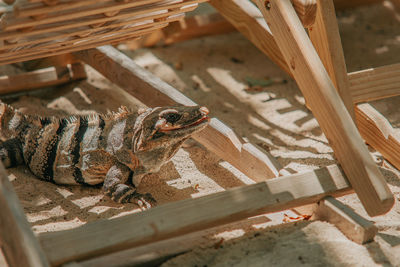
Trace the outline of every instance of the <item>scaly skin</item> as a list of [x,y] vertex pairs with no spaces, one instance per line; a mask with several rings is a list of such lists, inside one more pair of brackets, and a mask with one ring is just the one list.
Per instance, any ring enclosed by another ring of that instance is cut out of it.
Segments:
[[189,138],[192,134],[205,128],[209,121],[207,116],[208,110],[204,107],[187,107],[183,106],[151,108],[134,113],[123,107],[116,113],[108,115],[73,116],[68,118],[44,118],[22,114],[8,105],[0,102],[0,139],[0,157],[6,168],[22,164],[26,164],[34,175],[42,179],[60,184],[81,184],[94,185],[103,183],[103,189],[114,201],[122,203],[131,202],[149,206],[156,201],[148,194],[140,194],[136,192],[136,188],[145,174],[159,171],[160,167],[173,156],[185,140]]

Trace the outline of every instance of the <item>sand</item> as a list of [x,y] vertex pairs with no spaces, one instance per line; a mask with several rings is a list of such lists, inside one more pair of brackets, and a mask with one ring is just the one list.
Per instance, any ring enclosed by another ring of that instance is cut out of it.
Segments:
[[[269,152],[290,172],[302,172],[336,163],[332,151],[312,114],[304,105],[304,100],[294,81],[238,33],[233,33],[187,41],[169,46],[133,51],[122,50],[139,64],[168,82],[196,102],[209,108],[213,117],[217,117],[232,128],[239,135]],[[384,167],[384,175],[396,199],[395,207],[386,215],[373,218],[368,217],[355,195],[341,197],[342,201],[355,209],[358,213],[375,222],[380,230],[373,242],[363,245],[358,245],[347,238],[333,225],[319,221],[302,221],[285,223],[284,214],[290,211],[262,216],[255,220],[221,229],[215,232],[205,234],[203,244],[189,252],[175,257],[163,263],[164,266],[400,266],[400,185],[399,172],[370,147],[371,154],[379,166]],[[9,169],[10,177],[29,221],[36,233],[69,229],[95,220],[111,218],[140,211],[137,206],[130,204],[116,204],[102,194],[101,187],[61,186],[42,181],[34,177],[25,166]],[[194,141],[189,141],[158,173],[147,175],[139,187],[139,192],[149,192],[158,200],[158,205],[187,198],[196,197],[251,183],[250,179]],[[400,62],[400,13],[396,13],[386,4],[347,10],[338,14],[343,45],[349,72],[393,63]],[[138,101],[126,94],[87,66],[88,80],[2,100],[31,113],[60,116],[115,110],[122,104],[132,108],[142,106]],[[400,127],[399,108],[399,96],[371,103],[396,127]],[[260,90],[248,90],[248,80],[273,79],[279,81]],[[10,74],[19,72],[18,67],[0,67],[0,72]]]

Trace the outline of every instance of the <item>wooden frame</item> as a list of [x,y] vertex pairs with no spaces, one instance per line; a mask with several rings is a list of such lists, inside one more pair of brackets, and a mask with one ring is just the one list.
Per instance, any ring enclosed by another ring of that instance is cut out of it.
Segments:
[[[299,207],[321,201],[317,209],[317,217],[333,222],[345,233],[361,244],[375,236],[376,228],[334,199],[330,198],[356,192],[368,213],[373,216],[385,213],[393,206],[393,197],[377,167],[372,160],[353,121],[357,122],[362,136],[369,142],[376,137],[381,138],[376,143],[394,162],[398,157],[386,147],[398,143],[388,123],[367,104],[360,105],[353,110],[353,94],[360,101],[398,94],[393,84],[399,82],[396,76],[399,67],[394,65],[352,74],[347,74],[332,2],[328,0],[319,0],[316,11],[314,1],[293,1],[303,17],[301,21],[290,0],[257,0],[258,9],[248,1],[236,0],[212,0],[211,3],[258,47],[281,67],[296,79],[309,105],[329,140],[344,171],[336,165],[301,174],[294,174],[267,180],[282,174],[280,166],[272,157],[236,136],[230,128],[215,118],[205,130],[193,137],[208,149],[227,161],[258,183],[241,187],[195,199],[189,199],[167,204],[139,213],[111,220],[95,222],[70,230],[39,235],[39,244],[28,228],[4,171],[0,165],[0,200],[7,208],[0,218],[1,244],[10,263],[24,266],[49,265],[57,266],[68,263],[72,266],[93,266],[93,258],[102,255],[106,258],[123,249],[137,248],[157,241],[181,237],[186,234],[265,213]],[[112,81],[149,106],[174,104],[195,105],[192,101],[175,89],[135,64],[131,59],[111,47],[101,47],[88,50],[74,52],[74,57],[90,65]],[[385,88],[381,94],[367,81],[370,76],[381,77],[377,85]],[[8,234],[4,231],[10,223],[18,223]],[[31,245],[19,250],[13,249],[21,245],[21,241]],[[304,25],[310,28],[310,39],[304,29]],[[379,141],[384,137],[389,144]],[[10,234],[18,237],[10,240]],[[373,125],[372,130],[365,125]]]

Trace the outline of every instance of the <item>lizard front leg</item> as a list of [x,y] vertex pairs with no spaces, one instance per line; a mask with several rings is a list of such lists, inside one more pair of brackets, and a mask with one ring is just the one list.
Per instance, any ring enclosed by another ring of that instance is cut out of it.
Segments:
[[119,203],[128,203],[126,202],[134,203],[142,207],[149,208],[157,202],[153,198],[150,193],[142,194],[138,193],[134,185],[128,185],[133,175],[133,171],[124,165],[117,163],[109,169],[106,175],[103,185],[103,189],[106,194],[111,197],[111,199]]
[[23,164],[24,162],[22,151],[22,147],[20,142],[17,138],[13,138],[5,141],[4,142],[0,141],[0,159],[6,168],[14,167]]

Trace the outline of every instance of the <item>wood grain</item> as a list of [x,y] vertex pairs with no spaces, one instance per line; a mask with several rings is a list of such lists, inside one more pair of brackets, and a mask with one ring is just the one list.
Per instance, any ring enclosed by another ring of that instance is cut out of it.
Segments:
[[375,149],[381,153],[384,157],[386,159],[397,168],[400,169],[400,136],[396,134],[394,130],[390,124],[387,119],[368,103],[360,104],[357,106],[356,113],[357,122],[359,130],[366,143],[370,145]]
[[305,28],[311,27],[314,23],[316,18],[317,10],[317,0],[292,0],[293,4],[294,7],[302,23]]
[[[133,60],[123,54],[114,48],[107,46],[98,48],[74,53],[75,56],[91,66],[101,73],[107,78],[144,103],[149,106],[158,106],[180,104],[190,106],[197,104],[185,96],[177,90],[154,75],[135,64]],[[252,145],[238,138],[234,132],[227,126],[213,117],[208,127],[193,137],[198,141],[221,158],[229,162],[238,169],[255,181],[262,181],[269,178],[279,176],[279,170],[275,167],[276,162],[268,153],[262,152]]]
[[49,264],[26,218],[22,208],[10,182],[9,182],[7,174],[2,163],[0,163],[0,204],[1,208],[0,225],[0,243],[1,247],[9,266],[25,266],[29,267],[44,266],[49,266]]
[[378,230],[374,223],[362,217],[349,207],[338,200],[330,196],[325,198],[318,203],[318,207],[315,213],[315,219],[326,221],[333,224],[347,237],[351,240],[359,244],[363,244],[367,242],[373,241],[374,238]]
[[71,230],[40,234],[39,239],[52,265],[58,265],[70,261],[77,261],[94,257],[99,255],[150,243],[223,224],[243,219],[260,214],[278,211],[316,202],[328,195],[338,196],[352,192],[349,184],[338,167],[335,165],[310,172],[273,179],[255,184],[236,188],[203,197],[170,203],[142,212],[110,220],[96,221]]
[[350,73],[348,75],[353,102],[356,103],[365,102],[400,95],[400,63],[385,66],[367,69]]
[[354,122],[355,119],[354,106],[351,93],[349,89],[349,84],[346,65],[344,61],[343,52],[340,36],[333,3],[331,0],[318,0],[318,9],[315,24],[309,28],[309,36],[327,71],[332,80],[333,83]]
[[83,65],[79,63],[72,64],[70,69],[67,67],[63,67],[59,68],[51,67],[21,74],[10,76],[0,76],[0,94],[5,94],[18,92],[52,86],[55,86],[78,80],[85,79],[86,75]]
[[90,0],[82,1],[61,1],[56,5],[47,6],[40,2],[29,2],[25,0],[19,0],[15,7],[15,12],[8,11],[1,18],[2,31],[0,29],[0,64],[6,64],[35,59],[48,56],[48,51],[52,55],[57,55],[74,51],[91,48],[107,44],[112,44],[133,39],[153,32],[168,25],[169,22],[180,20],[184,14],[196,8],[197,4],[207,0],[178,0],[174,1],[160,0],[116,1],[107,0],[95,1]]
[[357,129],[345,107],[309,38],[297,16],[289,0],[271,0],[269,10],[265,6],[265,1],[259,0],[259,6],[269,24],[275,39],[292,71],[293,75],[307,102],[314,114],[334,151],[335,155],[346,173],[348,178],[367,212],[371,216],[376,216],[388,212],[394,204],[394,199],[382,175],[379,171],[361,138]]

